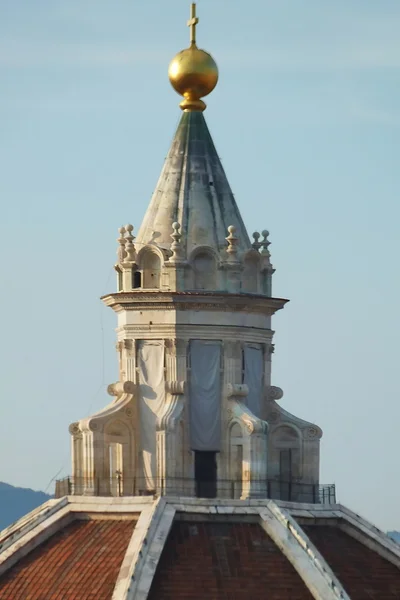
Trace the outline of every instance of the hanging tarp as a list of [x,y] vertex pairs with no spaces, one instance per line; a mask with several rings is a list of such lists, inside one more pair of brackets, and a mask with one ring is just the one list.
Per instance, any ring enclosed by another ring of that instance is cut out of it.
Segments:
[[219,342],[192,340],[190,346],[190,363],[191,367],[190,382],[190,419],[191,449],[199,451],[219,451],[221,440],[221,375],[220,371],[221,351],[221,346]]
[[154,490],[156,486],[156,422],[157,416],[162,409],[165,399],[164,364],[164,345],[162,341],[156,340],[140,340],[138,346],[137,358],[139,374],[139,395],[140,429],[142,456],[143,471],[144,481],[142,485],[143,489]]
[[264,365],[263,354],[261,345],[255,344],[247,344],[244,348],[244,383],[249,387],[249,393],[247,399],[247,405],[251,412],[257,417],[261,417],[261,412],[263,389]]

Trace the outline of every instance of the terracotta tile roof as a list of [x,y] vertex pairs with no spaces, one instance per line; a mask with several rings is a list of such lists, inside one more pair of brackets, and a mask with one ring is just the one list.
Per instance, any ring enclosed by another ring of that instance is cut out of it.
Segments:
[[268,600],[280,600],[285,597],[294,600],[311,600],[312,596],[297,573],[275,544],[258,524],[246,523],[219,523],[175,522],[165,545],[149,595],[149,600],[169,600],[176,599],[195,600],[204,598],[238,600],[260,599],[268,596]]
[[75,521],[62,529],[22,559],[0,578],[0,600],[75,600],[110,600],[122,561],[135,525],[135,520],[93,520],[91,521]]
[[337,527],[331,526],[303,526],[302,527],[328,563],[352,600],[400,600],[400,570],[375,552],[353,538]]

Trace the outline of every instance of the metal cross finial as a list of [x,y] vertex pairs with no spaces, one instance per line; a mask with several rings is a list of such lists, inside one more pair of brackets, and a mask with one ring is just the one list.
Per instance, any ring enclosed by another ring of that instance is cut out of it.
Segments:
[[196,3],[192,3],[191,6],[191,17],[187,24],[190,29],[190,38],[191,46],[195,46],[196,44],[196,27],[199,22],[199,20],[196,16]]

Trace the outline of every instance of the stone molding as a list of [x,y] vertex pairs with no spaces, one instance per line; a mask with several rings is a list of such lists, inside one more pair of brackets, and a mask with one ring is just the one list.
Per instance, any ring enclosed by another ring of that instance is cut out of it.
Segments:
[[265,531],[272,539],[280,549],[298,573],[314,597],[319,600],[351,600],[328,564],[311,541],[289,513],[272,501],[270,499],[260,511],[261,525]]
[[[109,394],[117,398],[100,411],[71,425],[69,429],[72,435],[76,435],[78,428],[80,432],[102,432],[105,425],[109,422],[111,418],[119,418],[131,427],[131,418],[133,414],[133,408],[132,404],[136,394],[137,386],[132,382],[117,382],[108,386]],[[125,390],[130,390],[129,392]]]
[[267,419],[269,423],[281,426],[286,424],[295,427],[299,432],[303,440],[309,442],[319,441],[323,435],[322,429],[316,425],[312,423],[299,418],[290,413],[277,404],[275,400],[271,400],[269,407],[269,411],[267,414]]
[[176,293],[157,291],[153,292],[139,291],[137,292],[123,292],[107,295],[102,297],[103,302],[118,312],[124,310],[159,310],[166,311],[171,310],[198,311],[202,310],[222,312],[243,312],[263,314],[270,316],[283,307],[289,300],[258,295],[246,294],[220,293],[213,292],[205,293],[176,292]]
[[243,398],[248,396],[249,390],[248,386],[245,384],[234,384],[230,383],[226,385],[226,394],[227,398]]
[[[257,343],[262,344],[269,340],[273,336],[274,331],[268,328],[259,328],[248,326],[233,325],[225,326],[212,326],[199,324],[183,323],[173,324],[153,323],[150,331],[148,324],[138,325],[127,324],[119,327],[118,332],[120,334],[132,336],[133,340],[160,339],[166,340],[166,351],[174,352],[168,349],[170,345],[167,341],[172,338],[176,338],[184,344],[186,344],[192,339],[217,340],[223,340],[224,348],[231,343],[232,338],[235,338],[238,345],[245,343]],[[228,354],[227,358],[240,358],[240,352],[237,356]],[[227,350],[230,351],[228,346]]]
[[165,384],[165,391],[170,394],[173,395],[184,395],[185,393],[186,382],[184,381],[166,381]]
[[135,395],[137,387],[136,384],[130,381],[125,381],[123,382],[119,381],[111,384],[107,387],[107,391],[110,396],[119,396],[123,394],[128,394]]

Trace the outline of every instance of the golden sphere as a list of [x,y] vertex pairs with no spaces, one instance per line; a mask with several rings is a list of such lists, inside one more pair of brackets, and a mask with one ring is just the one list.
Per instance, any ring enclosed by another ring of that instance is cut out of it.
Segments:
[[201,98],[211,93],[217,84],[218,80],[218,68],[212,56],[203,50],[198,49],[195,45],[178,53],[170,63],[168,73],[170,82],[176,91],[186,99],[190,101],[197,101]]

